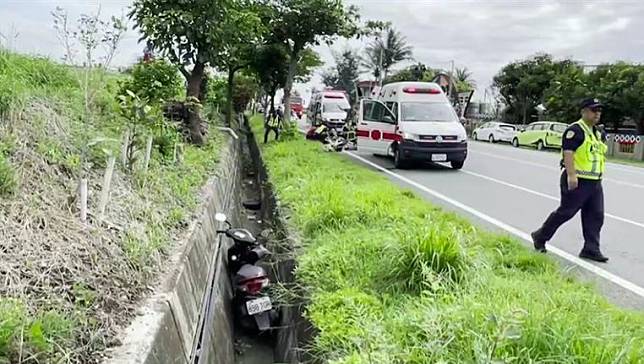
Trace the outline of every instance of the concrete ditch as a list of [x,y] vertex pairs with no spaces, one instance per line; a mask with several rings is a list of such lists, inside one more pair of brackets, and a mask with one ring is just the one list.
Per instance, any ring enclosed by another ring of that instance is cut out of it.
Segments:
[[[310,324],[303,318],[304,300],[282,304],[280,319],[270,340],[245,340],[243,336],[235,333],[231,304],[232,292],[226,268],[226,252],[230,242],[216,234],[217,228],[224,228],[214,218],[215,212],[225,212],[233,225],[247,227],[275,254],[271,265],[274,277],[283,287],[294,288],[295,251],[299,245],[298,239],[288,228],[287,218],[281,214],[258,146],[246,120],[239,139],[229,138],[222,154],[218,171],[203,189],[204,202],[200,207],[185,239],[179,244],[166,264],[167,268],[158,288],[140,307],[135,318],[119,337],[121,345],[110,349],[103,364],[185,364],[215,363],[219,364],[248,363],[299,363],[312,361],[302,349],[314,333]],[[243,208],[243,201],[255,200],[261,202],[261,210],[251,213]],[[247,360],[262,352],[263,361]],[[237,346],[241,345],[262,347],[241,349]],[[271,351],[273,355],[267,358],[266,351]],[[247,358],[242,358],[244,350],[248,353]]]
[[228,242],[216,235],[216,230],[223,227],[214,218],[215,212],[222,211],[229,215],[231,222],[238,225],[241,214],[241,174],[239,169],[240,151],[239,141],[229,137],[222,153],[219,169],[202,190],[203,201],[185,239],[177,245],[171,257],[167,262],[164,277],[154,294],[145,300],[131,324],[123,332],[119,339],[123,345],[108,350],[105,364],[143,363],[148,364],[191,363],[210,363],[231,364],[235,362],[233,339],[233,322],[230,305],[231,293],[230,281],[225,268],[225,259]]
[[[273,267],[275,278],[280,284],[293,292],[298,293],[298,287],[294,284],[295,280],[294,272],[296,265],[296,254],[301,242],[296,233],[289,229],[288,218],[281,209],[268,177],[268,172],[262,158],[259,146],[254,135],[250,131],[247,135],[247,143],[253,163],[257,169],[262,188],[262,220],[271,223],[271,228],[273,232],[271,249],[277,258]],[[315,334],[314,327],[302,316],[307,303],[302,297],[294,301],[282,304],[280,319],[275,335],[275,361],[281,363],[291,363],[314,362],[314,358],[310,357],[304,349]],[[250,130],[247,118],[244,125]]]

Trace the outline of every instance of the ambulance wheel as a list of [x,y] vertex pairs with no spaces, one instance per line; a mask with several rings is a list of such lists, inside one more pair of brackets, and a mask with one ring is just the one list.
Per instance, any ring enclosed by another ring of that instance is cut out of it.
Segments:
[[450,163],[452,168],[458,170],[463,168],[465,160],[460,160],[462,161],[451,161]]
[[395,148],[394,153],[394,167],[397,169],[406,169],[408,165],[408,163],[402,156],[398,148]]

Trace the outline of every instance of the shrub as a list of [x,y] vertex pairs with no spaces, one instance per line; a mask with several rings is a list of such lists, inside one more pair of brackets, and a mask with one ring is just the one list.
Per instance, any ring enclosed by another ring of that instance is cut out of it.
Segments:
[[121,83],[120,95],[125,95],[127,90],[133,91],[136,95],[154,105],[161,105],[164,101],[168,101],[179,96],[182,90],[182,81],[177,66],[174,65],[162,59],[157,59],[149,62],[142,61],[134,66],[131,72],[131,79]]

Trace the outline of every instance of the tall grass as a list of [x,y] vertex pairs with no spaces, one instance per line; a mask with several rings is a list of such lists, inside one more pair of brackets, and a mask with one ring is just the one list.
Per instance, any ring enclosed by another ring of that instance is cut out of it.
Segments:
[[[533,253],[512,238],[483,231],[454,214],[441,211],[375,173],[359,167],[337,154],[323,152],[318,144],[296,138],[282,143],[270,143],[263,147],[263,155],[281,206],[290,211],[292,228],[300,230],[304,242],[298,261],[297,278],[311,302],[305,313],[319,332],[311,345],[312,354],[324,362],[336,363],[644,363],[644,315],[615,308],[598,295],[593,288],[575,281],[546,256]],[[257,136],[261,130],[261,120],[255,118],[252,123]]]

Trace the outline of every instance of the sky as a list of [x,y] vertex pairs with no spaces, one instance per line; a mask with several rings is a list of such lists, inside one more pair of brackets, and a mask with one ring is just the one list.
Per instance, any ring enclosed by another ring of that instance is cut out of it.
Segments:
[[[414,63],[421,62],[431,67],[449,69],[452,59],[456,67],[466,67],[471,71],[478,87],[474,99],[482,99],[495,74],[507,63],[526,58],[539,52],[551,53],[556,57],[570,57],[589,65],[620,60],[640,62],[644,59],[644,0],[568,0],[562,1],[530,0],[488,0],[484,1],[448,0],[344,0],[348,4],[358,5],[363,20],[387,20],[405,36],[414,50]],[[81,13],[96,12],[99,8],[104,16],[125,14],[132,0],[0,0],[0,40],[5,46],[20,52],[44,55],[60,60],[63,50],[53,30],[51,12],[58,6],[65,8],[73,19]],[[114,61],[115,66],[132,64],[141,54],[142,45],[137,43],[139,35],[131,29],[127,34]],[[332,50],[340,51],[347,46],[360,52],[365,46],[364,41],[339,40],[331,48],[325,45],[316,48],[329,68],[333,63]],[[320,86],[319,70],[310,84],[296,86],[306,97],[312,86]]]

